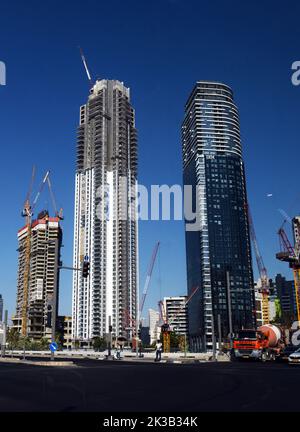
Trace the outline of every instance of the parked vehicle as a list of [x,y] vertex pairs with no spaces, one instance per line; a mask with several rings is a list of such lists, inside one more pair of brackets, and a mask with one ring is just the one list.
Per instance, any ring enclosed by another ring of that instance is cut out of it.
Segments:
[[286,363],[289,359],[289,356],[294,353],[297,349],[298,348],[293,345],[287,345],[283,350],[280,355],[280,360],[282,361],[286,361]]
[[300,348],[296,350],[296,351],[289,355],[288,360],[289,364],[300,364]]
[[269,324],[259,327],[256,331],[255,329],[245,330],[240,330],[237,337],[234,339],[233,346],[233,355],[234,359],[252,359],[259,360],[264,362],[268,360],[274,361],[278,358],[285,347],[283,336],[281,329],[274,325]]

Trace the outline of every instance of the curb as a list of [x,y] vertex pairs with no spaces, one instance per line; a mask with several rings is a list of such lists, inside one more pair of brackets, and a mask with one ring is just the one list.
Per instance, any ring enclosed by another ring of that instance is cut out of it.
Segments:
[[58,367],[77,367],[77,365],[75,365],[73,361],[36,361],[24,360],[13,358],[0,358],[0,363],[19,364],[31,365],[36,366]]

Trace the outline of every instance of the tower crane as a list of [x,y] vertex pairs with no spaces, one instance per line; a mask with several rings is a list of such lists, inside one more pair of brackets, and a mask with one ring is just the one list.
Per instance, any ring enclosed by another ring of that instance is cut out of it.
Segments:
[[59,219],[63,219],[62,212],[62,208],[59,213],[57,211],[53,192],[49,176],[50,176],[50,171],[47,171],[41,183],[38,191],[34,199],[31,204],[31,198],[32,192],[35,176],[35,167],[33,167],[31,179],[29,187],[22,212],[22,217],[25,217],[26,222],[27,234],[25,246],[24,280],[23,291],[22,316],[22,320],[21,333],[23,337],[27,337],[27,328],[28,306],[28,301],[30,278],[30,268],[31,246],[32,223],[32,219],[36,205],[47,181],[52,201],[54,205],[54,210],[56,215]]
[[254,248],[256,259],[258,269],[260,277],[261,282],[261,286],[260,290],[262,295],[262,318],[263,324],[269,324],[270,320],[269,307],[269,299],[270,287],[269,280],[266,267],[265,267],[262,255],[259,248],[252,217],[251,212],[248,205],[248,217],[249,223],[250,235]]
[[160,244],[160,242],[157,242],[154,248],[148,270],[146,278],[142,296],[140,304],[139,313],[140,318],[142,313],[144,306],[145,302],[148,291],[149,285],[150,283],[153,270],[156,259]]
[[80,55],[86,72],[88,80],[89,80],[89,81],[92,88],[93,81],[92,83],[92,78],[89,70],[88,67],[83,51],[81,47],[79,47]]
[[276,258],[281,261],[289,263],[289,267],[293,270],[294,280],[295,294],[297,310],[297,318],[300,323],[300,217],[296,217],[292,220],[294,239],[294,247],[290,242],[288,237],[284,229],[285,220],[278,232],[280,243],[280,252],[276,254]]
[[140,328],[142,324],[142,314],[149,287],[153,270],[158,252],[160,244],[158,241],[155,245],[151,258],[147,272],[147,274],[140,303],[139,305],[138,316],[136,319],[132,318],[132,317],[129,312],[128,309],[123,309],[125,313],[126,322],[128,323],[130,327],[128,328],[135,328],[136,332],[135,336],[137,339],[138,335],[138,331]]
[[163,321],[163,325],[161,326],[163,337],[163,342],[164,352],[169,352],[170,350],[170,333],[171,327],[173,323],[188,304],[192,298],[199,289],[199,286],[193,288],[190,294],[184,303],[172,318],[171,320],[168,319],[168,315],[163,302],[161,299],[158,304],[159,305],[160,317],[161,321]]

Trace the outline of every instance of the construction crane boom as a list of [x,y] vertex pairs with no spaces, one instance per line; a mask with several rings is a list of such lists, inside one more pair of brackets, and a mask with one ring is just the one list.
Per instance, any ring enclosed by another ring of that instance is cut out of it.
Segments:
[[162,322],[165,324],[167,323],[167,317],[166,312],[164,306],[164,304],[162,300],[161,299],[158,303],[159,308],[160,320]]
[[280,242],[280,247],[281,251],[283,251],[287,252],[289,257],[293,257],[296,258],[296,254],[294,249],[290,242],[286,233],[283,227],[283,226],[279,229],[278,233]]
[[33,215],[33,212],[41,194],[43,190],[47,180],[49,177],[50,171],[47,171],[45,175],[38,191],[33,202],[31,210]]
[[198,286],[194,288],[193,288],[190,294],[187,298],[183,305],[182,305],[170,321],[168,319],[167,312],[165,309],[164,304],[162,300],[159,301],[160,316],[162,321],[170,326],[176,319],[178,315],[182,312],[187,305],[195,294],[199,289],[199,286]]
[[63,218],[63,210],[61,207],[60,211],[58,211],[55,198],[53,191],[52,186],[50,179],[50,175],[47,176],[47,181],[50,195],[54,212],[55,212],[55,216],[62,220]]
[[248,207],[247,205],[250,235],[253,245],[255,253],[257,265],[260,277],[261,282],[262,304],[262,316],[263,324],[269,324],[270,320],[269,307],[269,293],[270,289],[268,276],[266,267],[265,267],[262,255],[259,248],[252,217],[249,205]]
[[300,323],[300,258],[298,253],[300,246],[300,237],[295,233],[299,233],[300,227],[300,220],[298,217],[293,219],[294,238],[295,242],[295,246],[293,247],[283,227],[284,223],[281,227],[278,232],[280,243],[280,252],[276,254],[276,258],[281,261],[289,263],[289,267],[293,270],[294,282],[295,294],[297,310],[297,318]]
[[82,49],[81,48],[80,46],[79,48],[81,57],[87,76],[89,81],[92,86],[92,80],[91,75],[89,71],[87,63]]
[[199,286],[193,288],[191,293],[187,298],[185,302],[179,309],[172,319],[169,321],[169,325],[173,325],[171,324],[176,320],[177,316],[181,313],[188,304],[192,298],[199,289]]
[[139,312],[140,318],[142,313],[146,298],[148,291],[149,285],[150,283],[153,270],[157,255],[160,244],[160,242],[157,242],[154,248],[152,255],[147,273],[146,279],[140,304]]

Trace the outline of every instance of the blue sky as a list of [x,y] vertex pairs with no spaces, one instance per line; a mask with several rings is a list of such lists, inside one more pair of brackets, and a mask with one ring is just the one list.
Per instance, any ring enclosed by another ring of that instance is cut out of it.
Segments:
[[[17,248],[16,231],[24,224],[20,214],[28,186],[32,165],[36,164],[40,179],[47,168],[52,170],[52,181],[58,203],[65,211],[63,260],[66,265],[72,263],[73,213],[76,133],[79,106],[85,102],[89,87],[79,56],[78,45],[82,45],[94,77],[119,79],[131,88],[132,102],[136,110],[136,123],[139,133],[139,181],[144,184],[180,184],[182,180],[180,129],[185,102],[195,82],[202,79],[223,81],[232,87],[239,110],[249,199],[261,250],[270,275],[280,272],[291,277],[289,269],[274,259],[278,246],[277,230],[282,221],[279,207],[291,215],[299,213],[299,135],[300,87],[291,85],[291,63],[300,59],[299,40],[299,2],[250,1],[242,2],[233,0],[208,2],[192,0],[114,1],[91,0],[67,2],[56,1],[16,1],[2,2],[0,21],[0,59],[7,65],[7,86],[0,86],[1,188],[1,208],[0,289],[10,314],[14,312],[16,292]],[[184,228],[182,222],[172,222],[141,222],[140,227],[140,271],[142,288],[148,263],[156,240],[161,240],[161,249],[145,308],[156,306],[160,296],[186,293]],[[60,313],[71,313],[71,274],[62,271]],[[48,206],[49,198],[46,193],[40,201],[40,207]],[[272,193],[273,197],[267,199],[267,193]]]

